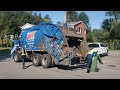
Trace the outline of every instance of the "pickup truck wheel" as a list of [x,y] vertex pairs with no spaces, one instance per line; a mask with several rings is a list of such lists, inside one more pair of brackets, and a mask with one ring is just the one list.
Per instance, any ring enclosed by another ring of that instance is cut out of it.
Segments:
[[40,60],[41,56],[37,54],[34,54],[33,57],[32,62],[35,67],[42,65],[41,64]]
[[13,58],[15,62],[19,62],[20,60],[20,55],[17,53],[15,53]]
[[106,56],[108,56],[108,52],[107,51]]
[[48,54],[44,54],[42,58],[41,59],[41,64],[43,68],[47,68],[52,66],[52,57]]

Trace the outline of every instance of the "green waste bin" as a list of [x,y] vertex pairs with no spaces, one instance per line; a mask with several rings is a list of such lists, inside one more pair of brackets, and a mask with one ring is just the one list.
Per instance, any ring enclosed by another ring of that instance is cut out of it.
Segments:
[[102,65],[102,62],[99,54],[97,54],[97,55],[93,57],[92,61],[91,70],[90,68],[91,72],[99,72],[99,67],[98,69],[97,64],[98,60]]
[[98,56],[94,56],[92,60],[91,71],[92,72],[96,72],[98,68],[97,67]]

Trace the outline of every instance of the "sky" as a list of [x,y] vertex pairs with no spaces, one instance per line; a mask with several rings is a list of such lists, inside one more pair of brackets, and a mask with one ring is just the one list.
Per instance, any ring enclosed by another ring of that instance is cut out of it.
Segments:
[[[101,26],[103,20],[109,17],[105,16],[105,11],[86,11],[84,12],[88,15],[90,24],[91,25],[91,29],[99,29]],[[57,24],[55,23],[59,21],[63,23],[64,21],[64,11],[37,11],[37,13],[41,13],[42,18],[43,17],[47,14],[50,16],[54,24]],[[80,12],[79,10],[78,12]]]

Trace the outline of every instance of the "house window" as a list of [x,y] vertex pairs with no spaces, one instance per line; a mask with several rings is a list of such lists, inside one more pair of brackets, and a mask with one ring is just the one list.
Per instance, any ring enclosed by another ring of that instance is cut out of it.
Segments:
[[86,29],[84,29],[84,34],[86,34]]
[[77,32],[79,32],[79,28],[77,27],[75,28]]
[[77,30],[77,26],[75,29]]
[[79,27],[79,32],[82,33],[82,29],[80,28]]

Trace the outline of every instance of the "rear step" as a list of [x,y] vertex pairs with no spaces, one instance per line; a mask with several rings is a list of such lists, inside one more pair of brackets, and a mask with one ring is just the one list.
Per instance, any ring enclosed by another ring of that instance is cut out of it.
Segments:
[[85,65],[85,63],[83,63],[79,64],[69,65],[69,67],[76,67],[81,65]]

